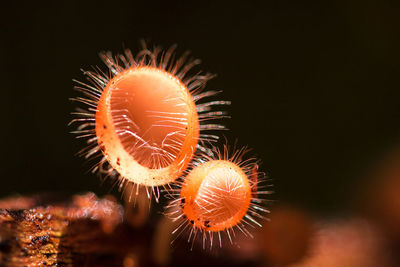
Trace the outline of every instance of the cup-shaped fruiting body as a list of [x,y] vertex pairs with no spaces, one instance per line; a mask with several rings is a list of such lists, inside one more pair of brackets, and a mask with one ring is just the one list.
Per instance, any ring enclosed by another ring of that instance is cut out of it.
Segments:
[[163,52],[158,48],[149,51],[145,46],[135,57],[126,49],[125,54],[114,56],[109,52],[101,53],[101,58],[107,66],[109,75],[97,68],[92,71],[83,71],[91,84],[79,82],[76,88],[86,96],[73,99],[86,105],[73,114],[78,117],[71,122],[80,124],[74,133],[87,139],[88,146],[80,152],[87,158],[101,158],[92,169],[108,176],[117,176],[120,189],[128,182],[135,183],[137,193],[139,185],[151,187],[156,195],[154,188],[168,184],[176,180],[187,167],[197,149],[205,150],[202,143],[217,140],[218,136],[206,133],[202,131],[224,129],[222,125],[212,123],[208,121],[225,117],[225,111],[212,111],[213,106],[229,104],[229,101],[215,101],[199,103],[202,99],[216,95],[219,91],[202,91],[205,84],[212,76],[208,74],[193,73],[192,68],[199,64],[199,60],[187,60],[188,53],[175,60],[175,46]]
[[217,151],[215,157],[211,157],[203,155],[195,160],[191,169],[178,189],[178,198],[171,202],[169,206],[173,210],[169,213],[175,221],[179,221],[177,229],[173,232],[180,234],[186,229],[190,229],[189,242],[193,237],[193,243],[197,232],[202,233],[203,239],[203,248],[205,245],[206,239],[209,238],[212,247],[214,233],[218,234],[218,240],[221,246],[221,232],[226,232],[231,243],[235,227],[246,235],[252,236],[250,232],[246,229],[246,225],[252,224],[262,226],[256,219],[263,218],[262,213],[269,212],[263,205],[264,200],[258,196],[273,193],[270,191],[261,191],[260,183],[264,183],[265,179],[263,173],[258,172],[258,165],[255,159],[242,160],[246,148],[235,152],[230,158],[226,151],[222,154]]
[[181,173],[190,161],[197,145],[199,134],[199,122],[195,104],[190,93],[182,82],[168,72],[152,67],[132,67],[122,72],[111,80],[104,89],[97,105],[96,120],[96,133],[98,143],[109,162],[119,174],[134,182],[150,186],[158,186],[173,182]]
[[220,231],[234,226],[245,216],[250,206],[252,189],[248,177],[242,169],[234,163],[226,160],[213,160],[204,163],[194,168],[186,178],[180,193],[182,210],[186,217],[195,227],[208,231]]

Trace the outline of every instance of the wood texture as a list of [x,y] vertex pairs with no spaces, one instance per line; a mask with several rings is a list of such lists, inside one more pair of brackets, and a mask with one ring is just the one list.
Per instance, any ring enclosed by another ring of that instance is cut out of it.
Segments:
[[0,200],[0,266],[131,266],[137,266],[148,265],[149,261],[148,251],[150,244],[146,231],[139,231],[123,223],[123,208],[111,198],[98,199],[92,192],[84,195],[78,195],[67,201],[60,202],[48,197],[18,197]]

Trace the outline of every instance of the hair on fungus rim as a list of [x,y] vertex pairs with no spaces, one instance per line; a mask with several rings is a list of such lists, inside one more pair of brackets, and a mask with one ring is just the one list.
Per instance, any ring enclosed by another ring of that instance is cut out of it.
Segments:
[[104,177],[116,178],[119,190],[125,190],[127,183],[133,183],[128,197],[139,193],[139,186],[145,186],[148,197],[154,195],[157,200],[159,196],[159,186],[165,186],[179,178],[192,159],[196,149],[207,152],[206,143],[217,141],[219,137],[206,131],[226,129],[223,125],[212,123],[210,121],[227,117],[225,111],[213,111],[214,106],[229,105],[230,101],[214,101],[204,102],[205,98],[217,95],[220,91],[204,91],[205,83],[214,76],[193,70],[201,62],[196,59],[189,59],[188,51],[177,59],[175,53],[176,45],[164,51],[159,46],[149,50],[143,41],[142,48],[135,57],[130,50],[125,50],[123,54],[114,55],[110,52],[100,52],[100,56],[108,69],[108,73],[95,66],[92,71],[82,71],[90,83],[76,82],[75,88],[84,95],[72,99],[81,105],[73,114],[75,118],[69,124],[77,124],[77,138],[86,138],[87,146],[78,153],[88,159],[97,160],[91,171],[100,173]]
[[222,240],[221,233],[225,233],[231,244],[233,244],[233,239],[236,235],[236,230],[249,237],[254,237],[246,227],[262,226],[257,219],[268,219],[261,214],[270,212],[264,205],[268,200],[262,196],[274,193],[266,188],[273,186],[267,183],[265,174],[258,171],[259,161],[255,158],[244,159],[244,155],[249,151],[246,147],[237,150],[233,147],[233,153],[229,153],[228,145],[224,145],[222,153],[218,148],[213,148],[213,156],[201,154],[195,157],[188,170],[185,179],[177,184],[173,200],[168,204],[166,213],[177,225],[176,229],[171,233],[175,236],[172,243],[184,233],[188,233],[188,239],[192,249],[197,237],[201,236],[203,250],[209,244],[212,249],[215,235],[220,247],[222,246]]

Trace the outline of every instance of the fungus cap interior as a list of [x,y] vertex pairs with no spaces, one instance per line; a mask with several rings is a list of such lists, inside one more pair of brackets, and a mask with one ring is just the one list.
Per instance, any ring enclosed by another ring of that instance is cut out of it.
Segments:
[[181,196],[187,200],[183,210],[189,220],[192,220],[198,227],[207,229],[217,231],[232,227],[238,223],[246,213],[250,205],[251,193],[251,188],[247,176],[240,167],[231,162],[223,160],[215,160],[200,165],[193,169],[187,178],[181,192]]
[[115,129],[124,148],[139,164],[151,169],[159,169],[167,166],[176,159],[181,150],[185,140],[188,123],[188,117],[193,111],[190,110],[191,106],[187,105],[188,93],[186,87],[178,80],[173,76],[166,72],[155,68],[147,68],[143,67],[127,72],[123,78],[110,85],[111,89],[110,104],[111,115]]

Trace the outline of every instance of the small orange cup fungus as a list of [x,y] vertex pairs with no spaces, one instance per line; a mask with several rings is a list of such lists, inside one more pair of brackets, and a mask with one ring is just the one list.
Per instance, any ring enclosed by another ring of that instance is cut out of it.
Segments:
[[242,149],[234,153],[232,157],[228,157],[226,146],[223,154],[216,150],[216,157],[202,156],[193,162],[193,166],[178,190],[178,197],[170,203],[169,207],[173,210],[168,213],[175,221],[179,221],[178,226],[174,233],[178,233],[178,237],[185,229],[190,229],[189,242],[192,238],[192,246],[196,237],[197,233],[201,233],[203,237],[203,249],[205,246],[206,239],[210,238],[210,245],[212,246],[214,233],[218,234],[218,240],[221,247],[222,244],[220,232],[226,232],[231,243],[235,228],[239,230],[246,235],[251,236],[253,235],[246,229],[246,225],[251,224],[260,225],[255,218],[264,218],[260,213],[268,212],[261,203],[265,200],[259,198],[259,195],[273,193],[270,191],[261,191],[259,184],[265,182],[263,173],[258,173],[258,165],[254,159],[242,160],[242,156],[246,151],[246,149]]
[[79,82],[76,88],[86,96],[73,99],[85,105],[85,109],[73,113],[78,117],[70,123],[80,122],[80,125],[75,133],[80,137],[88,138],[88,147],[80,152],[87,158],[100,155],[101,159],[93,169],[109,176],[117,175],[121,189],[128,181],[137,184],[136,193],[140,185],[151,187],[154,194],[158,199],[159,191],[156,195],[154,188],[168,184],[175,181],[187,167],[197,149],[208,150],[201,145],[206,141],[217,141],[218,136],[210,134],[204,134],[203,131],[223,129],[223,125],[207,123],[211,120],[218,119],[225,117],[225,111],[212,111],[212,106],[229,104],[229,101],[214,101],[197,104],[200,99],[216,95],[219,91],[211,91],[201,92],[205,84],[212,76],[208,74],[203,75],[199,73],[192,75],[188,74],[200,62],[196,60],[187,60],[187,53],[174,61],[174,54],[175,46],[164,52],[157,47],[150,51],[145,47],[135,58],[130,51],[126,50],[124,55],[113,57],[110,52],[102,53],[101,57],[109,69],[110,77],[96,67],[95,71],[84,71],[92,85]]

